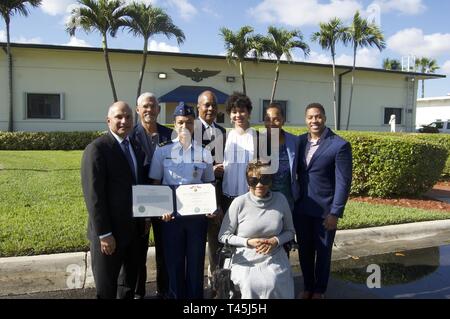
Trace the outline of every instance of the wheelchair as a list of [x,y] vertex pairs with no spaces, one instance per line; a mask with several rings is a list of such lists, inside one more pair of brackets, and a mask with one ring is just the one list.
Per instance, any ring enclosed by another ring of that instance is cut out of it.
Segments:
[[[218,249],[217,253],[219,258],[217,267],[214,271],[212,275],[212,287],[216,293],[215,299],[240,299],[241,295],[238,286],[234,285],[233,281],[231,279],[231,259],[235,250],[229,245],[227,241],[223,247]],[[283,247],[289,257],[290,251],[298,250],[298,245],[294,238],[289,242],[284,244]]]
[[231,259],[235,250],[229,245],[227,240],[224,246],[218,249],[216,253],[218,256],[218,266],[214,271],[212,275],[212,287],[216,293],[215,299],[240,299],[240,294],[237,285],[236,287],[231,279]]

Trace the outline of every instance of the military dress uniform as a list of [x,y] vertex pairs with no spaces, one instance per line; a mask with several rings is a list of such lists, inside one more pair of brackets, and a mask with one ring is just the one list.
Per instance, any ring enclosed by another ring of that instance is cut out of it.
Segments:
[[[166,264],[169,277],[169,297],[177,299],[199,299],[203,298],[204,260],[205,256],[207,226],[207,217],[203,215],[182,216],[175,212],[172,220],[162,224],[163,243]],[[191,145],[185,150],[179,140],[175,140],[160,144],[156,149],[152,160],[149,178],[162,181],[162,185],[168,185],[175,188],[179,185],[207,183],[214,182],[213,161],[209,151],[193,140]],[[192,107],[180,104],[175,111],[174,116],[194,114]]]

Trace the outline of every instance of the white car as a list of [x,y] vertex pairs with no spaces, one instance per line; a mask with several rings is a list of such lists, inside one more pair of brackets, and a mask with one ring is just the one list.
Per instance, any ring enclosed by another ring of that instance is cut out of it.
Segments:
[[437,120],[427,125],[422,125],[422,127],[417,130],[420,133],[443,133],[450,134],[450,120],[441,121],[443,120],[441,120]]

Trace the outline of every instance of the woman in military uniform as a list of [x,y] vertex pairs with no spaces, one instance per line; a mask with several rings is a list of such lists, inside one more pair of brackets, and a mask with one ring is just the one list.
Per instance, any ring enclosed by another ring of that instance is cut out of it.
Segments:
[[[165,257],[169,278],[169,297],[176,299],[203,299],[204,262],[206,244],[207,224],[207,217],[213,217],[213,215],[204,215],[182,216],[175,212],[174,214],[169,213],[162,216],[165,222],[162,229]],[[192,139],[194,128],[195,113],[193,108],[181,102],[176,108],[174,114],[174,127],[178,135],[177,139],[162,144],[155,150],[149,175],[155,184],[161,184],[175,187],[179,185],[207,183],[214,182],[213,161],[210,152]]]

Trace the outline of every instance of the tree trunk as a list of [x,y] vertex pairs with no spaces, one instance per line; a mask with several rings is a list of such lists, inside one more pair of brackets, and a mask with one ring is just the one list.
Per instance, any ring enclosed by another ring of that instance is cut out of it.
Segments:
[[115,87],[113,77],[111,70],[109,58],[107,42],[107,38],[106,34],[103,34],[102,44],[103,46],[104,56],[106,64],[108,75],[112,91],[113,95],[113,99],[115,103],[116,102],[118,101]]
[[334,117],[334,121],[335,129],[336,131],[338,127],[337,118],[337,110],[336,99],[337,101],[336,94],[336,79],[335,60],[335,54],[333,49],[332,51],[332,62],[333,80],[333,103]]
[[[139,77],[137,92],[136,97],[136,102],[137,104],[137,100],[141,94],[141,91],[143,79],[145,72],[147,57],[148,49],[147,47],[148,43],[148,39],[145,39],[144,42],[143,57],[140,74]],[[134,118],[134,123],[138,123],[137,122],[138,117],[136,115]]]
[[356,63],[356,59],[357,47],[355,44],[354,53],[354,59],[352,73],[352,77],[350,95],[349,104],[347,121],[346,125],[346,129],[348,132],[349,127],[351,112],[352,102],[354,86],[354,76]]
[[240,73],[242,80],[243,90],[243,94],[246,95],[247,95],[246,90],[245,76],[243,67],[243,63],[241,60],[239,63],[240,69]]
[[13,113],[14,109],[13,104],[13,85],[12,64],[12,58],[10,42],[10,22],[8,18],[5,22],[6,22],[7,44],[7,48],[8,70],[8,89],[9,109],[8,130],[9,132],[13,132],[14,128],[14,124],[13,122],[14,118]]
[[424,95],[425,91],[425,83],[423,79],[422,82],[422,98],[426,97],[425,96],[425,93]]
[[278,59],[277,58],[276,69],[276,73],[273,86],[270,102],[271,104],[274,101],[275,93],[277,85],[277,84],[279,77],[279,63],[280,63]]

